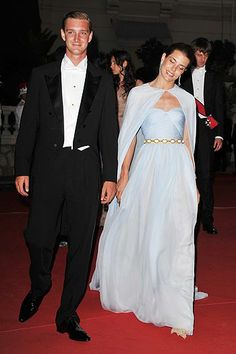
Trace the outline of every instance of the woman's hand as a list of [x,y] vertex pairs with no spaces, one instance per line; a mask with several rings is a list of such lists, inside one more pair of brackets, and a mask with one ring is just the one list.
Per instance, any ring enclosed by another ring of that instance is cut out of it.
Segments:
[[121,198],[122,194],[128,182],[128,173],[126,173],[122,175],[121,176],[117,183],[117,188],[116,197],[119,204],[120,206]]
[[198,188],[197,189],[197,201],[199,205],[200,199],[200,194]]

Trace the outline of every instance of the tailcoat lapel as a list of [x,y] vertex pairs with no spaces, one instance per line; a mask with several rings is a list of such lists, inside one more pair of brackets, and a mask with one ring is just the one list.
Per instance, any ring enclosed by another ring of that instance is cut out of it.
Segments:
[[191,71],[189,79],[187,83],[188,87],[187,86],[187,91],[193,95],[194,95],[193,82],[192,77],[192,73]]
[[89,112],[98,88],[100,82],[101,76],[94,66],[92,66],[88,61],[88,66],[85,81],[84,88],[82,96],[81,103],[78,115],[77,125],[77,129],[78,125],[83,124],[87,117]]
[[205,75],[204,86],[204,103],[207,114],[209,114],[212,112],[208,112],[209,108],[208,110],[209,103],[208,105],[209,99],[207,98],[211,97],[211,85],[212,87],[211,73],[207,71],[206,71]]
[[54,111],[57,118],[58,118],[62,133],[63,131],[64,133],[63,118],[63,106],[62,93],[61,74],[60,65],[61,67],[61,62],[56,62],[58,63],[55,63],[54,71],[50,74],[49,75],[45,75],[45,79],[52,105],[54,107]]
[[193,86],[192,75],[192,71],[193,70],[189,69],[183,74],[183,85],[182,85],[184,89],[193,95]]

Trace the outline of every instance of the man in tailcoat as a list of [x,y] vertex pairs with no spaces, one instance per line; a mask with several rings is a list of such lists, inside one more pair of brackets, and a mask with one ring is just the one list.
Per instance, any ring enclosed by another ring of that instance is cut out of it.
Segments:
[[203,226],[203,230],[212,235],[217,234],[217,230],[214,224],[213,212],[214,204],[213,186],[214,168],[214,153],[222,148],[223,138],[223,122],[224,112],[223,83],[219,76],[215,73],[207,69],[206,65],[211,49],[211,44],[206,38],[198,38],[191,42],[195,54],[196,62],[196,67],[188,71],[183,79],[182,88],[194,95],[205,111],[203,115],[198,109],[197,126],[197,135],[195,152],[195,156],[197,183],[201,198],[200,202],[198,219],[197,232],[201,221]]
[[[99,203],[107,204],[114,198],[116,190],[117,158],[117,139],[118,131],[116,109],[116,98],[111,75],[92,65],[87,58],[87,48],[93,34],[90,20],[87,14],[75,10],[65,15],[62,23],[61,36],[66,45],[66,53],[62,60],[39,67],[33,70],[29,86],[20,129],[17,141],[15,158],[16,188],[21,195],[30,196],[31,206],[25,236],[31,261],[30,270],[31,288],[21,305],[19,321],[24,322],[36,313],[44,297],[51,287],[51,265],[57,236],[60,230],[62,210],[66,210],[66,220],[68,236],[68,250],[63,291],[61,298],[61,303],[56,315],[57,332],[68,333],[71,340],[89,341],[90,337],[80,326],[80,320],[76,310],[82,299],[86,289],[91,250]],[[100,158],[102,158],[102,177]]]

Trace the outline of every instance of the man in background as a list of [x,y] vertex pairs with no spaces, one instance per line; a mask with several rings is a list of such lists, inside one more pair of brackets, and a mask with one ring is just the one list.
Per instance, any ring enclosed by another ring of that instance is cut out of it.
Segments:
[[195,54],[196,62],[196,67],[188,71],[183,79],[182,88],[194,95],[197,103],[197,109],[198,113],[197,122],[197,133],[195,153],[197,184],[200,194],[200,200],[198,218],[198,222],[196,228],[196,235],[198,233],[201,222],[203,226],[203,230],[212,235],[217,235],[217,230],[214,224],[213,210],[214,206],[213,184],[214,172],[214,153],[222,149],[223,139],[224,102],[223,95],[223,82],[217,74],[207,69],[206,64],[211,51],[211,43],[205,38],[196,38],[191,44]]

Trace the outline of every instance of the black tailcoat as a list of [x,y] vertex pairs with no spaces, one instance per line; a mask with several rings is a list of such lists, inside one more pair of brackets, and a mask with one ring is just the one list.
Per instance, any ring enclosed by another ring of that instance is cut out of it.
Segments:
[[[15,170],[16,176],[30,176],[30,190],[31,206],[25,236],[29,250],[31,261],[30,272],[32,292],[36,295],[43,295],[51,288],[51,266],[56,239],[60,229],[61,215],[64,207],[68,228],[68,251],[64,285],[60,308],[57,313],[57,324],[74,315],[85,291],[93,236],[99,203],[101,172],[102,165],[102,181],[116,181],[117,173],[117,142],[118,128],[116,108],[116,96],[111,75],[104,72],[88,62],[86,77],[74,136],[73,149],[63,148],[64,136],[63,106],[61,80],[61,62],[55,62],[34,69],[30,81],[16,146],[15,161]],[[77,148],[88,145],[88,149],[81,151]]]

